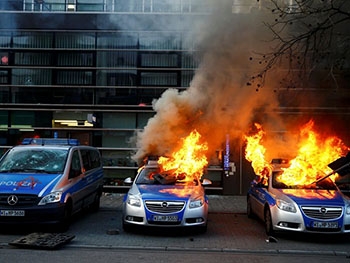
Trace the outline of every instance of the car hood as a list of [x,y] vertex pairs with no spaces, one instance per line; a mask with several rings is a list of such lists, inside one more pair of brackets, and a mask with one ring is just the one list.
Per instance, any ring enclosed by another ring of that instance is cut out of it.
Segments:
[[0,173],[0,193],[5,193],[28,194],[35,194],[40,196],[45,193],[50,192],[57,182],[62,175],[63,174],[49,174],[27,173],[15,173],[17,174],[9,173]]
[[280,194],[288,197],[294,201],[299,205],[340,205],[340,206],[344,205],[343,195],[338,191],[334,190],[314,189],[279,189]]
[[152,200],[160,200],[158,199],[167,200],[187,200],[192,197],[199,196],[203,195],[204,192],[200,186],[186,186],[180,185],[182,186],[166,185],[138,185],[134,187],[136,187],[138,191],[141,195],[143,199]]

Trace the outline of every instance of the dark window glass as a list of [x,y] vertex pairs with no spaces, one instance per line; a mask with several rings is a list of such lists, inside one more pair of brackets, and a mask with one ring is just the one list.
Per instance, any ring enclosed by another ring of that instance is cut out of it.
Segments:
[[92,79],[93,73],[90,71],[83,71],[65,70],[61,70],[57,72],[57,84],[60,85],[92,85]]
[[59,53],[57,56],[57,66],[75,66],[88,67],[93,66],[93,54],[91,53],[70,52],[68,53]]

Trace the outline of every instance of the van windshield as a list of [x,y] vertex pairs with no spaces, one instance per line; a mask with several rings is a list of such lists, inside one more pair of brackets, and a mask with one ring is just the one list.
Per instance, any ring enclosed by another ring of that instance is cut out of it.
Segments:
[[68,150],[63,149],[35,148],[13,148],[7,152],[0,162],[0,173],[10,172],[8,173],[22,172],[45,173],[61,173],[63,172],[68,154]]

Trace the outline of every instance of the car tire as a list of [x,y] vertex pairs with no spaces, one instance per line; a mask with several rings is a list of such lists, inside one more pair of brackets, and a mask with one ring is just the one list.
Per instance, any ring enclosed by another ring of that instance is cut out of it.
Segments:
[[199,226],[197,230],[198,232],[197,233],[201,234],[205,234],[207,231],[207,224],[203,226]]
[[100,203],[101,195],[98,193],[96,193],[94,201],[91,205],[90,208],[91,212],[98,212],[98,211],[100,208]]
[[254,213],[252,212],[251,201],[250,197],[248,197],[247,200],[247,214],[248,218],[254,218]]
[[59,222],[58,227],[58,231],[60,232],[64,232],[68,231],[71,223],[72,211],[72,207],[71,202],[68,201],[65,206],[64,210],[64,214],[62,220]]
[[123,221],[122,225],[124,232],[130,232],[132,230],[132,226],[131,225],[126,223]]
[[273,228],[272,221],[271,213],[269,208],[266,208],[265,211],[264,215],[265,231],[267,235],[272,235],[274,232]]

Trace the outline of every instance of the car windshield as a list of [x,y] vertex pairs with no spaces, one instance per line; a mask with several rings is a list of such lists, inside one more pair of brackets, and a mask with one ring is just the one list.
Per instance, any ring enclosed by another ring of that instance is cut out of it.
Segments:
[[313,182],[309,184],[300,185],[294,184],[296,185],[290,184],[288,185],[281,181],[279,181],[279,176],[282,172],[283,171],[279,171],[277,172],[273,172],[272,175],[272,184],[273,188],[282,189],[319,189],[332,190],[336,190],[336,187],[334,183],[330,178],[326,178],[318,182]]
[[138,177],[137,176],[136,184],[152,184],[173,185],[198,185],[198,181],[194,179],[195,180],[185,180],[187,175],[183,175],[175,174],[171,171],[166,171],[160,172],[159,168],[144,168],[140,173]]
[[59,173],[63,172],[69,150],[61,149],[31,148],[33,149],[25,148],[13,148],[1,159],[0,166],[0,173],[30,172],[39,173]]

